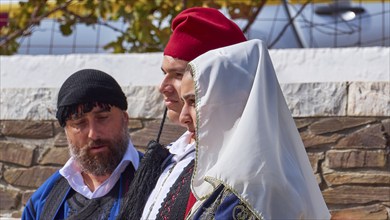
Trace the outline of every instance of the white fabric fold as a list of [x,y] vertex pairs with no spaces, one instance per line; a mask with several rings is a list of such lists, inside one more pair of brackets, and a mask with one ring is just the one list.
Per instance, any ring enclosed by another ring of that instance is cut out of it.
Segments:
[[210,51],[189,62],[195,79],[197,119],[197,132],[195,168],[191,187],[196,198],[202,201],[210,195],[217,185],[221,183],[233,191],[259,218],[268,219],[329,219],[330,215],[323,198],[309,161],[300,136],[282,93],[265,43],[259,40],[252,40],[246,42]]

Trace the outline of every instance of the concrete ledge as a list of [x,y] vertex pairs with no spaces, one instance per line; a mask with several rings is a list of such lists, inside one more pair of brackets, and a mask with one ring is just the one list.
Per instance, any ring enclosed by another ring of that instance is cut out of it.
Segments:
[[[55,120],[57,98],[59,89],[49,88],[7,88],[5,89],[1,89],[0,106],[0,120]],[[129,86],[127,87],[122,87],[124,92],[127,97],[129,115],[133,118],[161,118],[164,108],[163,100],[156,86]]]
[[338,82],[330,83],[324,82],[326,83],[305,83],[297,84],[299,83],[289,84],[281,84],[281,88],[285,97],[288,106],[292,113],[294,117],[326,116],[346,116],[347,92],[347,83]]
[[390,81],[386,82],[374,82],[370,83],[356,82],[351,83],[349,87],[348,100],[348,115],[359,116],[390,116]]
[[[294,117],[342,116],[390,116],[390,82],[353,82],[349,83],[345,82],[318,82],[316,83],[297,83],[281,84],[281,88],[284,94],[287,103]],[[56,104],[58,89],[50,88],[1,88],[0,111],[0,120],[55,120]],[[125,86],[123,89],[128,101],[128,111],[131,118],[144,118],[148,119],[161,118],[164,106],[162,97],[158,90],[157,86]]]

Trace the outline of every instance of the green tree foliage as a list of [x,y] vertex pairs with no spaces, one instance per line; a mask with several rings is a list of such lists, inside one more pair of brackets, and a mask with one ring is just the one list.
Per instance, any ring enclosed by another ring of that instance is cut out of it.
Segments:
[[[0,54],[4,55],[8,55],[16,53],[19,47],[18,38],[31,35],[34,27],[38,26],[43,19],[48,18],[55,18],[60,24],[61,33],[66,36],[72,34],[76,24],[80,23],[94,26],[99,25],[103,25],[121,33],[115,40],[105,45],[104,49],[110,49],[115,53],[138,52],[149,52],[162,51],[168,40],[171,32],[170,26],[167,26],[176,15],[186,8],[197,6],[210,7],[219,9],[223,7],[227,8],[231,18],[239,18],[248,20],[247,25],[243,30],[245,32],[251,24],[267,0],[206,0],[202,1],[196,0],[49,0],[30,0],[19,2],[19,7],[10,12],[7,26],[1,28],[0,33]],[[110,25],[108,21],[118,21],[118,19],[128,24],[127,30],[123,31],[116,28]]]

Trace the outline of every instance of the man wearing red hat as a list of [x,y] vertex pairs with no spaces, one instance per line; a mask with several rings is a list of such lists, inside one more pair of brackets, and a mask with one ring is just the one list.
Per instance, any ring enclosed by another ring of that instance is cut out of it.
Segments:
[[[153,140],[148,145],[148,149],[133,180],[129,190],[122,202],[124,203],[117,219],[175,219],[184,219],[197,199],[191,194],[190,183],[194,166],[195,150],[193,132],[187,131],[177,140],[165,148]],[[172,22],[172,33],[165,50],[161,69],[165,75],[159,89],[164,97],[168,117],[173,123],[180,124],[179,118],[183,105],[180,95],[181,80],[189,62],[208,51],[246,41],[244,34],[238,26],[216,9],[195,7],[182,11]]]
[[[164,78],[159,88],[164,97],[165,104],[168,110],[167,114],[169,119],[175,123],[180,124],[179,118],[183,105],[180,95],[181,80],[188,63],[197,57],[210,50],[246,41],[246,39],[240,28],[216,9],[195,7],[183,11],[172,21],[172,28],[173,32],[165,49],[162,65],[162,70],[164,74]],[[147,201],[142,215],[142,219],[184,219],[190,209],[195,201],[195,199],[191,193],[190,185],[194,162],[195,154],[195,148],[193,140],[193,132],[187,131],[177,140],[167,147],[171,155],[169,161],[165,167]]]

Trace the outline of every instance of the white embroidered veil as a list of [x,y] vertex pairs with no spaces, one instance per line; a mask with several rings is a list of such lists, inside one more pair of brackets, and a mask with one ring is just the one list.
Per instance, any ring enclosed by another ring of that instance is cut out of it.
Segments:
[[218,185],[222,183],[242,199],[259,218],[268,219],[329,219],[330,215],[327,208],[315,178],[301,139],[281,91],[266,45],[261,40],[251,40],[246,42],[210,51],[190,62],[191,70],[194,75],[197,104],[197,139],[195,168],[191,186],[195,197],[199,200],[206,199]]

